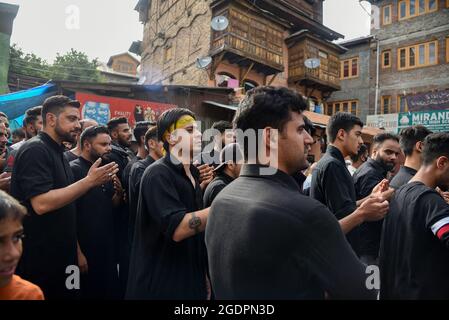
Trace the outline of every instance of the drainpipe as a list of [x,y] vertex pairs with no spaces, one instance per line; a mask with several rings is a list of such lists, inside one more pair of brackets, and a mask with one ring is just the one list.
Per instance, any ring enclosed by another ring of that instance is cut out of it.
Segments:
[[379,70],[380,64],[379,66],[380,54],[380,42],[378,38],[376,37],[375,36],[376,43],[377,41],[376,58],[376,78],[375,105],[375,113],[373,114],[377,115],[378,113],[379,93]]

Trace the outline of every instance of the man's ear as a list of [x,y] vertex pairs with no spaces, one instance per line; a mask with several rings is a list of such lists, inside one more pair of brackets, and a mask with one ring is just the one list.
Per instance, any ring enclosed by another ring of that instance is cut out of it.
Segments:
[[51,127],[55,127],[56,123],[57,117],[55,114],[51,113],[47,113],[46,116],[46,124]]
[[438,169],[443,169],[444,167],[449,165],[449,159],[447,157],[443,156],[442,156],[437,159],[436,164]]
[[423,143],[422,141],[418,141],[417,143],[416,141],[415,148],[418,152],[422,153]]
[[337,133],[336,139],[337,137],[337,139],[342,141],[346,139],[345,138],[347,134],[347,132],[343,129],[339,129]]

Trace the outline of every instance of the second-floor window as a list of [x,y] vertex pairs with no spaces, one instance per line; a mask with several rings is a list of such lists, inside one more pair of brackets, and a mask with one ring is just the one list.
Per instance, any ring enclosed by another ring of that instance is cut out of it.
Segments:
[[348,112],[357,115],[358,111],[358,100],[350,100],[348,101],[330,102],[326,104],[325,109],[325,114],[329,115],[330,116],[338,112]]
[[438,42],[437,40],[429,42],[401,48],[398,49],[398,70],[403,70],[434,65],[438,64],[437,54],[438,56]]
[[408,112],[408,107],[406,97],[403,95],[398,95],[397,102],[397,112]]
[[391,67],[391,50],[386,50],[382,52],[382,68],[387,68]]
[[380,110],[382,114],[387,114],[391,113],[391,96],[382,96],[381,103],[381,110]]
[[382,12],[382,24],[385,25],[391,24],[392,20],[392,5],[387,5],[383,7]]
[[359,59],[357,58],[350,58],[352,59],[348,59],[341,61],[341,79],[348,79],[358,77],[359,73],[359,68],[358,63]]
[[438,0],[400,0],[398,3],[398,20],[402,20],[433,12],[438,9]]

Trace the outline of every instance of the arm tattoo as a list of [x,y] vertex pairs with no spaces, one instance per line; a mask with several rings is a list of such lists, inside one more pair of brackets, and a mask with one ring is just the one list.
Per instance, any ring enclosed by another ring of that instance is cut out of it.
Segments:
[[202,223],[200,218],[196,216],[196,213],[194,212],[192,213],[191,214],[192,218],[189,221],[189,228],[195,230],[195,233],[199,233],[199,228],[201,224]]

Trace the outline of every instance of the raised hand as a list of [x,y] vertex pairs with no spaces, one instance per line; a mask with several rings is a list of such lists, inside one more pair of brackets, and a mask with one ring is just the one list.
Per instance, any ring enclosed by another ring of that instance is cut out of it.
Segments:
[[92,185],[92,186],[96,186],[101,185],[110,181],[114,178],[112,177],[117,174],[119,170],[118,165],[114,162],[105,165],[100,167],[102,159],[100,157],[91,167],[87,175],[87,178]]

